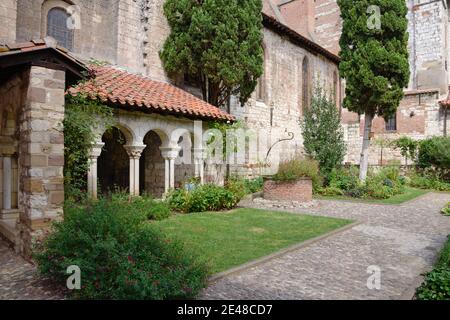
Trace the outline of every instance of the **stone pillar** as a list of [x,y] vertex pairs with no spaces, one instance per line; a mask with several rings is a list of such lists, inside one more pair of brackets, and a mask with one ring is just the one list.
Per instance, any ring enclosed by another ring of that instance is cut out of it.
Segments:
[[204,184],[204,161],[205,163],[204,149],[199,148],[195,148],[193,149],[194,159],[194,164],[195,168],[194,169],[195,173],[195,177],[199,178],[200,182],[200,184]]
[[94,145],[93,146],[89,159],[90,161],[88,173],[88,192],[89,196],[93,199],[97,199],[98,197],[98,184],[97,186],[98,176],[97,172],[98,166],[98,158],[101,154],[104,143],[98,143]]
[[52,220],[61,218],[63,213],[64,193],[64,179],[63,175],[64,161],[64,136],[61,129],[64,116],[65,90],[65,72],[41,67],[31,66],[30,71],[30,77],[26,103],[22,110],[21,117],[19,148],[20,174],[21,192],[23,209],[20,213],[19,223],[18,227],[20,232],[22,253],[26,256],[30,255],[33,242],[41,238]]
[[140,191],[139,189],[140,185],[140,158],[146,146],[142,145],[134,146],[128,145],[124,146],[130,158],[130,196],[140,196]]
[[162,148],[160,148],[162,156],[165,160],[165,189],[166,195],[170,190],[175,188],[175,160],[179,155],[180,149],[182,149],[178,146],[174,147]]
[[11,155],[3,155],[3,209],[6,210],[11,210],[12,208],[12,160]]

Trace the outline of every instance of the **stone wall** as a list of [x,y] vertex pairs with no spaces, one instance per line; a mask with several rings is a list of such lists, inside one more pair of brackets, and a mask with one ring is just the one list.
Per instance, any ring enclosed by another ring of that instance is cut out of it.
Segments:
[[63,170],[64,162],[64,137],[61,128],[64,112],[65,72],[37,67],[30,67],[30,85],[28,89],[26,105],[21,114],[19,160],[20,158],[20,187],[22,194],[20,198],[23,210],[20,214],[20,222],[18,227],[20,231],[22,240],[21,251],[26,255],[30,254],[29,250],[34,239],[42,234],[44,228],[51,220],[59,218],[62,213],[62,206],[64,199]]
[[[369,164],[374,165],[379,165],[381,158],[381,147],[375,142],[380,139],[394,140],[405,135],[417,140],[425,139],[434,136],[442,136],[444,127],[444,118],[438,103],[439,95],[438,91],[430,92],[407,92],[397,111],[397,130],[392,132],[386,131],[386,124],[384,118],[375,118],[373,124],[373,131],[374,135],[369,152]],[[357,164],[359,163],[363,137],[364,117],[362,117],[358,121],[358,116],[350,118],[351,114],[345,111],[344,116],[348,120],[344,124],[344,135],[347,145],[347,151],[346,162]],[[405,161],[398,150],[384,149],[383,163],[395,160],[405,164]],[[450,125],[449,119],[447,124]]]
[[0,30],[0,43],[4,43],[13,42],[16,40],[16,27],[17,5],[17,0],[2,0],[0,3],[0,20],[2,24]]
[[340,10],[336,0],[315,0],[315,38],[316,42],[333,53],[338,54],[340,50],[339,42],[342,28],[342,22],[340,18]]
[[[263,170],[269,173],[277,171],[279,160],[287,159],[302,151],[303,147],[303,139],[299,123],[302,113],[302,64],[306,56],[309,60],[310,77],[308,80],[311,91],[314,83],[318,83],[329,92],[332,92],[334,85],[334,73],[338,72],[336,64],[320,55],[315,55],[270,30],[264,29],[264,43],[266,48],[265,71],[264,85],[266,94],[263,101],[258,101],[255,93],[246,105],[242,106],[238,101],[233,100],[231,106],[231,113],[244,122],[252,129],[259,138],[258,142],[258,152],[252,152],[252,158],[248,164],[257,164],[265,161],[265,157],[269,148],[280,139],[288,138],[288,132],[294,133],[294,139],[276,145],[270,155],[269,161],[272,166]],[[248,165],[233,169],[243,174],[256,173],[260,172],[261,168],[250,169]]]

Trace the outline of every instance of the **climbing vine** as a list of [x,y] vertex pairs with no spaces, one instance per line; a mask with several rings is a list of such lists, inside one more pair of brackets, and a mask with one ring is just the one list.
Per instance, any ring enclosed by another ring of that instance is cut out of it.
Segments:
[[93,143],[95,142],[97,129],[104,128],[107,130],[113,126],[113,110],[99,102],[98,100],[93,100],[84,95],[79,95],[75,96],[67,95],[65,107],[65,117],[63,123],[65,151],[64,149],[65,161],[64,174],[66,198],[78,199],[86,193],[87,185],[86,175],[88,170],[89,162],[89,154]]

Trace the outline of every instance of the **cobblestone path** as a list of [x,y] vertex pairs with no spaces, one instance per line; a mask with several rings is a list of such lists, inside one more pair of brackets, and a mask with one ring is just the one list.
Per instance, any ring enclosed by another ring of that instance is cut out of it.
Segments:
[[[421,274],[431,268],[450,231],[450,218],[441,215],[440,210],[450,199],[450,194],[431,193],[412,201],[398,206],[379,205],[337,201],[319,201],[318,207],[307,209],[295,209],[297,213],[353,219],[362,223],[353,228],[235,275],[231,275],[212,284],[203,293],[199,299],[390,299],[411,299],[414,294],[414,288],[421,283]],[[368,290],[367,281],[370,275],[367,271],[370,266],[380,267],[381,273],[381,290]],[[263,204],[249,202],[243,206],[264,208]]]

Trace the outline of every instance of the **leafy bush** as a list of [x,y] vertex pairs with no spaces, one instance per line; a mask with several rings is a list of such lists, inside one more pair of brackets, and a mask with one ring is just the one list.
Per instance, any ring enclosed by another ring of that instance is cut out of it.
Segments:
[[134,204],[125,202],[119,196],[108,200],[103,199],[84,206],[69,204],[65,206],[65,218],[63,222],[59,222],[54,225],[54,231],[38,246],[35,257],[40,273],[54,280],[62,286],[66,284],[67,276],[66,271],[68,266],[75,265],[81,268],[81,290],[74,290],[69,293],[73,299],[164,299],[194,298],[205,285],[208,272],[206,266],[199,262],[191,252],[176,241],[170,241],[153,229],[151,225],[144,223],[147,219],[145,210],[131,211]]
[[312,98],[311,105],[304,109],[304,116],[301,125],[304,141],[304,145],[306,154],[319,162],[321,173],[326,176],[335,168],[341,166],[345,157],[346,149],[339,111],[333,98],[322,89],[319,84],[316,84]]
[[239,202],[245,194],[245,189],[241,183],[232,181],[227,183],[225,187],[208,184],[200,186],[197,186],[192,190],[179,189],[172,192],[168,199],[170,207],[176,211],[188,213],[227,210],[234,208]]
[[[405,177],[401,176],[399,167],[393,166],[384,168],[378,172],[370,172],[365,183],[361,183],[359,179],[359,170],[355,167],[336,169],[332,170],[328,178],[329,180],[329,185],[325,193],[335,193],[331,195],[338,195],[343,194],[355,198],[363,198],[386,199],[398,194],[403,193],[406,180]],[[339,194],[338,190],[342,191]]]
[[171,215],[171,211],[168,205],[164,202],[158,200],[154,200],[153,198],[146,196],[141,197],[131,198],[132,211],[133,213],[137,211],[141,211],[146,218],[150,220],[163,220],[167,218]]
[[419,168],[435,168],[441,170],[450,170],[450,137],[435,137],[430,139],[422,141],[419,147],[418,164]]
[[450,300],[450,239],[449,239],[441,254],[437,264],[434,270],[425,275],[425,280],[422,286],[417,289],[416,295],[419,300]]
[[251,194],[259,192],[263,190],[263,186],[264,182],[262,177],[258,177],[258,178],[250,180],[248,179],[244,180],[246,191],[247,194]]
[[448,216],[450,216],[450,201],[442,210],[442,214]]
[[320,194],[324,196],[341,196],[345,195],[344,191],[341,189],[336,187],[328,186],[330,187],[322,188],[317,192]]
[[409,137],[405,136],[403,136],[398,139],[393,141],[390,145],[394,147],[394,149],[399,149],[401,154],[405,159],[405,163],[408,164],[409,159],[414,161],[415,160],[417,156],[418,142]]
[[307,177],[312,179],[313,185],[314,190],[319,190],[322,185],[323,181],[319,171],[319,165],[317,161],[308,159],[294,158],[288,161],[281,162],[279,166],[278,173],[273,176],[273,180],[278,181],[294,181],[303,178]]
[[443,181],[439,173],[432,169],[425,169],[425,170],[412,173],[409,178],[409,185],[416,188],[433,190],[440,191],[450,191],[450,183]]

